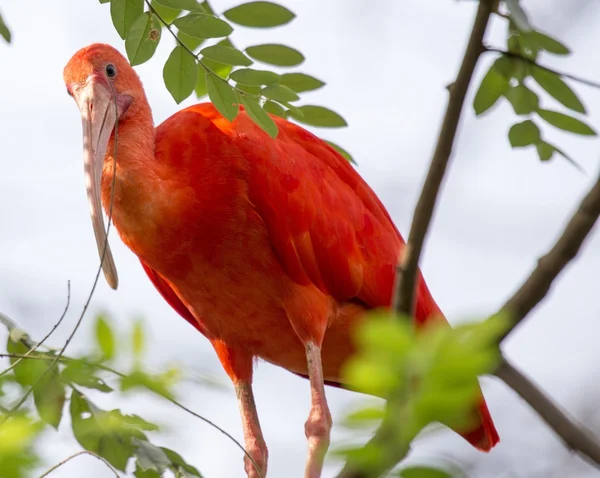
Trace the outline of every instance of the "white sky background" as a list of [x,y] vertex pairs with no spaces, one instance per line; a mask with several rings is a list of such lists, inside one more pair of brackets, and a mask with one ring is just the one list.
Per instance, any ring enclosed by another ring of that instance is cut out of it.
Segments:
[[[94,0],[59,0],[40,2],[4,0],[0,10],[14,35],[11,47],[0,45],[0,165],[0,308],[38,339],[57,321],[64,304],[67,280],[72,280],[72,308],[52,344],[58,347],[77,320],[99,264],[84,192],[80,116],[62,81],[62,69],[74,52],[93,42],[108,42],[124,52],[123,44],[110,22],[109,7]],[[407,233],[448,94],[444,88],[455,77],[477,2],[451,1],[281,0],[298,15],[290,25],[265,32],[238,28],[234,37],[238,46],[277,41],[299,48],[308,59],[298,70],[313,74],[329,84],[320,91],[304,95],[304,101],[331,107],[347,118],[350,128],[317,133],[346,147],[359,163],[359,170],[386,204],[403,234]],[[572,155],[589,172],[585,176],[559,158],[542,165],[531,150],[511,151],[505,134],[517,118],[505,103],[483,119],[475,119],[470,105],[466,108],[460,136],[422,262],[424,274],[436,298],[451,322],[484,316],[498,308],[528,274],[538,257],[551,245],[599,170],[600,139],[582,139],[545,128],[546,137]],[[579,257],[558,280],[550,296],[505,345],[507,356],[562,404],[600,434],[600,420],[594,403],[600,398],[597,343],[599,306],[597,279],[600,268],[600,236],[596,230],[587,241]],[[147,319],[149,340],[147,358],[148,366],[160,368],[173,361],[194,372],[215,376],[228,387],[220,391],[195,384],[182,386],[180,400],[241,439],[242,435],[234,394],[209,343],[168,306],[150,284],[134,255],[111,233],[112,244],[120,276],[120,289],[114,293],[102,279],[92,303],[92,311],[109,310],[127,341],[131,318],[141,315]],[[592,469],[563,449],[552,433],[500,381],[485,378],[483,389],[503,441],[489,456],[475,452],[458,435],[445,431],[417,440],[413,458],[446,457],[469,466],[469,477],[598,476]],[[264,433],[270,450],[269,477],[300,476],[306,452],[303,425],[309,409],[309,383],[273,366],[261,363],[255,374],[255,392]],[[153,440],[177,450],[208,477],[243,477],[241,452],[222,435],[166,403],[134,396],[117,402],[109,396],[90,394],[101,408],[118,407],[166,425],[170,432]],[[555,61],[552,66],[592,79],[600,78],[597,47],[600,42],[600,10],[583,1],[524,0],[535,25],[557,35],[576,52],[572,57]],[[175,42],[165,32],[154,59],[138,68],[157,124],[195,99],[177,107],[162,83],[162,65]],[[44,450],[49,466],[79,449],[66,425],[57,433],[48,431]],[[80,457],[54,474],[63,477],[106,477],[110,472],[90,457]],[[343,391],[327,390],[335,423],[360,396]],[[589,123],[600,130],[600,92],[574,84],[591,113]],[[91,320],[86,320],[67,353],[84,352],[91,342]],[[490,43],[503,47],[505,23],[496,20],[489,34]],[[215,10],[223,11],[240,0],[212,0]],[[334,428],[334,443],[348,435],[338,426]],[[332,463],[323,476],[332,477],[340,466]],[[479,79],[492,58],[487,56],[478,69]],[[555,106],[546,95],[542,104]]]

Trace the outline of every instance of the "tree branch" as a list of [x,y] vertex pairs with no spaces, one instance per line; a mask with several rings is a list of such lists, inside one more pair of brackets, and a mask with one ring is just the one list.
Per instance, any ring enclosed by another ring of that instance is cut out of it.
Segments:
[[600,445],[590,431],[586,429],[584,425],[569,417],[567,412],[556,405],[532,382],[504,359],[495,373],[501,379],[526,401],[554,431],[562,440],[569,449],[580,453],[597,468],[600,466]]
[[[480,56],[484,51],[483,40],[495,0],[480,0],[468,44],[456,80],[449,90],[448,104],[430,166],[413,218],[411,229],[402,264],[397,271],[393,307],[397,312],[407,314],[412,314],[414,293],[417,277],[419,258],[436,203],[437,198],[449,161],[466,95],[475,67]],[[349,460],[337,478],[367,478],[379,476],[387,471],[407,455],[408,445],[398,442],[398,434],[390,432],[385,419],[366,447],[375,447],[383,451],[382,459],[375,468],[365,469]],[[394,399],[389,399],[387,413],[390,417],[394,415],[389,408],[394,406]]]
[[600,83],[596,82],[567,73],[556,70],[539,64],[534,60],[521,55],[520,54],[492,47],[485,47],[485,52],[499,53],[507,57],[513,58],[537,67],[546,71],[582,84],[598,89],[600,89]]
[[500,339],[501,342],[528,314],[547,294],[553,282],[566,266],[578,253],[585,239],[592,229],[600,215],[600,177],[581,202],[578,209],[572,216],[560,237],[550,251],[539,260],[537,266],[526,280],[510,299],[501,307],[501,312],[508,313],[513,321],[511,328],[504,333]]
[[400,314],[412,315],[414,304],[414,295],[417,279],[418,265],[425,238],[427,234],[443,179],[452,154],[452,150],[467,91],[477,62],[480,56],[485,50],[483,40],[490,16],[493,10],[494,0],[480,0],[476,16],[464,57],[456,79],[449,89],[449,97],[446,111],[428,173],[417,204],[415,210],[408,240],[400,266],[397,271],[396,286],[393,303],[394,309]]
[[44,478],[49,475],[54,471],[65,464],[69,461],[81,455],[86,454],[92,456],[101,461],[112,471],[117,478],[119,478],[119,475],[116,469],[104,458],[90,451],[86,450],[82,450],[68,457],[55,465],[42,474],[39,478]]

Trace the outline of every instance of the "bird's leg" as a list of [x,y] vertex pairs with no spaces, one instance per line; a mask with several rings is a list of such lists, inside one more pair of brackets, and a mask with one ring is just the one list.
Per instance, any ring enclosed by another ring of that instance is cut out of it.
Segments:
[[252,389],[253,363],[253,356],[242,350],[230,347],[220,340],[214,339],[211,342],[216,351],[220,361],[234,385],[241,417],[246,451],[247,455],[244,456],[244,467],[248,478],[266,478],[267,462],[268,451],[261,430]]
[[244,455],[244,467],[248,478],[254,478],[265,477],[267,470],[268,451],[262,433],[253,394],[252,385],[249,381],[240,381],[235,383],[235,388],[242,421],[245,445],[245,448],[248,455]]
[[320,347],[309,341],[306,347],[306,354],[311,391],[311,407],[308,419],[305,425],[305,431],[308,442],[308,454],[305,471],[305,478],[320,478],[323,466],[325,456],[329,447],[332,422],[331,416],[327,402],[324,387],[324,382]]

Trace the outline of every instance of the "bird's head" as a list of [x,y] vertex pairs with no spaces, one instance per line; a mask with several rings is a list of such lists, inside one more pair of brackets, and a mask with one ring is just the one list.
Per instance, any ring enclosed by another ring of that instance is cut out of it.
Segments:
[[64,70],[64,80],[69,94],[74,98],[81,113],[83,132],[84,164],[87,193],[95,236],[106,280],[113,289],[117,289],[118,279],[115,265],[107,240],[101,205],[101,181],[107,147],[116,124],[135,114],[135,110],[146,101],[139,77],[123,56],[111,46],[103,44],[93,44],[78,51],[70,60]]

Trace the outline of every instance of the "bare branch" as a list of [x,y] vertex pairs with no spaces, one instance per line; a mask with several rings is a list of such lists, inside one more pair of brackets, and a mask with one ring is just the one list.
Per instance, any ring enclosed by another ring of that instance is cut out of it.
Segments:
[[553,282],[566,266],[578,253],[585,239],[592,229],[600,215],[600,177],[581,202],[578,208],[569,221],[562,234],[550,251],[539,260],[537,265],[530,275],[517,291],[504,305],[501,310],[509,314],[514,322],[511,328],[504,333],[500,340],[505,338],[547,294]]
[[532,65],[549,72],[593,88],[600,89],[600,83],[589,80],[572,74],[549,68],[543,65],[539,64],[534,60],[513,52],[508,51],[492,47],[485,47],[485,52],[499,53],[507,57],[513,58],[526,63]]
[[494,0],[480,0],[476,16],[464,57],[456,79],[449,90],[448,104],[428,173],[416,206],[404,256],[401,260],[401,265],[397,271],[396,287],[393,303],[394,308],[398,313],[412,315],[414,304],[414,294],[417,278],[418,264],[426,235],[433,215],[441,185],[452,154],[452,150],[467,91],[477,62],[480,56],[485,50],[483,40],[490,16],[493,11]]
[[52,467],[42,474],[39,478],[44,478],[60,467],[67,463],[69,461],[81,455],[86,454],[92,456],[97,459],[103,462],[114,474],[118,478],[120,477],[116,469],[104,458],[90,451],[86,450],[82,450],[68,457]]
[[593,435],[584,425],[569,417],[568,412],[561,409],[533,383],[504,359],[495,374],[523,398],[558,435],[569,449],[581,453],[596,468],[600,467],[600,444]]

